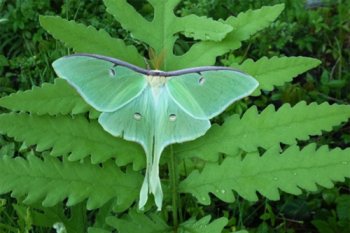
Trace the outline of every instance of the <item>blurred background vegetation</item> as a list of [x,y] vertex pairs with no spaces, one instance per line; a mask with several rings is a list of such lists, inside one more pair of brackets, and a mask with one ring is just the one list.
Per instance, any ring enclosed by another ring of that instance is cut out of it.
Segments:
[[[344,104],[350,104],[350,0],[203,0],[183,0],[176,10],[177,15],[197,14],[210,16],[215,19],[228,17],[250,9],[254,9],[283,2],[287,6],[278,20],[243,44],[242,48],[218,60],[222,64],[238,63],[247,58],[258,59],[264,56],[308,56],[322,60],[321,66],[297,78],[290,84],[276,89],[270,93],[265,93],[253,102],[261,109],[272,103],[278,106],[282,103],[294,104],[302,100],[309,102],[325,102]],[[29,89],[34,85],[38,86],[45,82],[51,82],[55,77],[50,64],[57,58],[71,52],[60,43],[47,34],[39,25],[38,15],[57,15],[99,28],[104,28],[113,36],[121,38],[132,44],[132,39],[106,11],[102,1],[62,0],[0,0],[0,97],[21,90]],[[251,232],[301,232],[346,233],[350,232],[350,183],[348,179],[344,183],[336,185],[333,189],[321,189],[316,193],[305,193],[299,197],[283,194],[280,201],[269,201],[263,198],[257,203],[251,203],[238,198],[235,203],[228,205],[217,200],[210,206],[187,211],[193,215],[200,214],[204,209],[214,216],[227,216],[230,220],[228,230],[247,228]],[[4,194],[0,199],[0,227],[11,232],[49,232],[46,230],[27,231],[31,228],[29,215],[15,207],[16,201]],[[350,123],[320,137],[310,138],[314,142],[343,148],[350,146]],[[0,156],[17,154],[21,147],[8,138],[0,136]],[[141,14],[151,17],[152,11],[150,5],[141,0],[129,0]],[[190,43],[181,37],[177,42],[175,50],[178,54],[187,50]]]

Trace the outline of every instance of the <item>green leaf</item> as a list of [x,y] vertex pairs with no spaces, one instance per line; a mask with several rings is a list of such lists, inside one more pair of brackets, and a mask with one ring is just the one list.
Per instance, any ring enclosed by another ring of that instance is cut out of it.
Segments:
[[79,162],[61,162],[57,159],[52,157],[47,157],[43,160],[30,155],[27,160],[19,157],[13,159],[6,157],[0,160],[0,194],[12,192],[12,196],[17,198],[21,197],[25,197],[24,204],[30,204],[42,201],[43,207],[49,207],[53,206],[67,198],[67,205],[71,206],[81,202],[87,199],[87,209],[93,209],[98,208],[110,200],[116,198],[119,205],[130,206],[138,197],[139,189],[141,185],[142,177],[141,175],[129,169],[124,173],[116,166],[111,163],[104,163],[103,167]]
[[[135,212],[137,211],[131,210],[124,218],[108,217],[107,220],[108,224],[116,229],[121,233],[137,232],[150,233],[158,232],[165,233],[171,233],[175,231],[169,226],[167,224],[159,215],[153,213],[148,216],[146,214]],[[211,216],[209,215],[204,217],[199,220],[193,218],[183,223],[179,227],[179,232],[188,233],[221,233],[223,229],[226,225],[228,221],[223,217],[210,222]]]
[[[116,210],[116,206],[118,209],[118,206],[113,205],[113,203],[112,202],[108,202],[98,210],[98,212],[94,214],[94,222],[92,227],[91,225],[91,231],[96,230],[96,231],[102,229],[111,231],[111,227],[107,226],[106,219],[107,217],[112,216],[117,212],[119,212],[119,210]],[[126,210],[125,208],[120,211],[123,212]],[[93,230],[92,228],[93,226]]]
[[250,74],[252,76],[257,79],[259,83],[259,87],[255,92],[255,94],[260,94],[260,90],[271,91],[274,89],[274,86],[280,86],[287,82],[291,81],[297,76],[311,69],[316,67],[321,64],[321,61],[312,58],[304,57],[276,57],[268,58],[264,57],[255,62],[250,59],[245,60],[245,61],[242,65],[233,64],[230,66],[238,69]]
[[131,142],[126,141],[120,138],[114,137],[104,131],[100,125],[95,120],[89,121],[83,116],[77,116],[73,117],[67,116],[55,116],[57,117],[31,115],[23,113],[0,114],[0,132],[16,139],[16,140],[25,142],[27,146],[33,145],[37,145],[37,150],[42,151],[51,149],[51,155],[58,156],[69,154],[68,160],[73,161],[81,160],[90,155],[92,163],[100,163],[112,158],[116,158],[116,163],[120,166],[125,165],[132,162],[135,170],[142,169],[145,165],[145,157],[141,146]]
[[336,199],[337,205],[336,210],[338,218],[341,220],[346,221],[350,221],[350,196],[348,195],[341,195]]
[[3,156],[8,156],[12,157],[15,156],[16,152],[17,152],[15,147],[15,143],[4,142],[0,141],[0,159]]
[[106,220],[107,224],[117,229],[119,233],[141,232],[144,233],[157,233],[155,232],[164,233],[169,233],[174,232],[167,224],[158,214],[152,213],[149,217],[143,213],[139,213],[133,210],[131,210],[124,218],[108,217]]
[[230,51],[237,49],[241,46],[241,41],[247,40],[252,35],[270,25],[280,14],[284,8],[284,4],[279,4],[272,6],[266,6],[256,10],[249,10],[246,12],[241,13],[236,17],[231,17],[223,22],[231,26],[235,29],[228,34],[221,42],[209,41],[204,41],[194,44],[186,54],[179,56],[168,57],[168,63],[173,64],[171,68],[175,70],[177,69],[207,65],[215,65],[216,57],[222,55]]
[[117,58],[139,66],[146,66],[142,56],[140,55],[135,47],[131,45],[125,45],[124,41],[120,39],[112,38],[104,29],[98,30],[91,26],[87,26],[73,21],[69,21],[57,16],[40,16],[39,18],[41,26],[56,39],[63,41],[68,48],[73,48],[75,52],[98,54]]
[[232,155],[237,154],[240,149],[250,152],[255,151],[260,147],[267,149],[282,143],[289,145],[296,144],[296,139],[301,140],[308,140],[310,135],[321,135],[323,131],[331,131],[333,127],[347,121],[350,116],[350,106],[324,103],[319,105],[315,103],[308,105],[303,101],[292,107],[288,104],[285,104],[276,111],[273,105],[270,105],[259,114],[255,106],[246,111],[241,119],[238,114],[228,118],[222,126],[217,125],[213,125],[206,135],[194,141],[182,144],[175,145],[175,153],[179,156],[186,157],[195,156],[206,160],[217,161],[219,153],[224,153]]
[[[106,221],[111,226],[118,230],[118,232],[123,233],[135,232],[152,233],[171,233],[175,231],[157,214],[153,213],[148,216],[145,214],[141,213],[131,210],[124,218],[108,217]],[[193,218],[181,224],[178,228],[178,233],[221,233],[223,229],[226,225],[228,221],[227,219],[223,217],[210,222],[211,216],[207,215],[199,220]]]
[[77,114],[89,112],[96,114],[96,110],[92,109],[80,96],[73,87],[70,86],[65,80],[61,79],[55,79],[55,84],[45,83],[40,87],[33,87],[33,89],[25,91],[20,91],[4,97],[0,99],[0,106],[9,109],[13,111],[20,111],[34,113],[39,115],[50,114],[48,115],[67,114]]
[[332,222],[316,219],[312,221],[312,223],[316,228],[319,233],[337,233],[334,228],[335,223],[334,225],[333,220]]
[[338,149],[330,150],[325,145],[316,151],[316,145],[312,144],[300,151],[297,146],[292,146],[280,155],[279,148],[272,148],[260,157],[257,153],[247,154],[243,160],[239,156],[233,157],[227,157],[220,165],[211,163],[208,163],[200,173],[197,169],[189,175],[185,180],[180,183],[180,191],[184,193],[190,193],[197,198],[199,202],[206,205],[210,203],[209,193],[212,193],[220,199],[226,202],[234,202],[234,197],[231,190],[236,191],[239,195],[248,200],[253,201],[258,201],[256,191],[271,200],[279,200],[279,190],[296,195],[302,194],[301,188],[308,191],[317,191],[317,185],[332,189],[334,181],[344,181],[344,177],[350,177],[350,149],[342,150]]
[[183,34],[187,37],[192,38],[195,40],[208,41],[214,41],[218,42],[225,38],[226,35],[233,29],[230,25],[202,16],[201,17],[191,14],[193,15],[189,15],[179,18],[175,18],[179,20],[173,25]]
[[204,217],[197,221],[194,218],[189,220],[185,222],[180,225],[179,229],[181,233],[221,233],[228,222],[227,218],[223,217],[210,222],[211,216],[209,215]]
[[27,213],[29,208],[30,213],[29,213],[32,220],[34,226],[45,227],[52,228],[54,224],[58,223],[62,223],[68,232],[81,233],[85,233],[86,216],[86,212],[85,207],[83,203],[75,205],[70,208],[69,207],[70,213],[68,218],[65,213],[69,209],[62,204],[59,204],[53,207],[48,207],[44,208],[39,205],[33,205],[30,207],[23,205],[16,205],[15,207],[17,212]]
[[0,54],[0,68],[4,66],[7,66],[9,64],[8,61],[8,60],[4,55]]
[[259,9],[255,10],[251,9],[245,12],[239,13],[237,17],[232,16],[227,19],[226,22],[236,29],[229,36],[233,38],[235,36],[236,40],[243,41],[248,39],[254,34],[269,26],[281,13],[284,9],[285,5],[283,4],[277,4],[273,6],[265,6]]
[[103,229],[93,227],[89,227],[91,228],[88,228],[88,233],[109,233],[111,232]]
[[125,0],[103,0],[108,12],[113,15],[116,20],[136,38],[146,43],[155,50],[156,54],[161,54],[164,50],[165,54],[165,60],[162,69],[165,70],[171,70],[175,64],[171,62],[171,57],[174,57],[173,48],[176,40],[178,36],[176,34],[181,33],[189,37],[200,40],[220,41],[233,29],[230,25],[204,17],[200,17],[193,15],[182,17],[175,16],[174,9],[180,0],[170,0],[166,1],[150,0],[149,1],[154,10],[154,17],[152,21],[149,21],[144,18]]

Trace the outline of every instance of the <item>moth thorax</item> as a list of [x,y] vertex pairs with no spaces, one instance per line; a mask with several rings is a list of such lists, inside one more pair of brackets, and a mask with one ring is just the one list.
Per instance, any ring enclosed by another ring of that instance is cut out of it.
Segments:
[[146,76],[146,78],[149,84],[152,88],[157,88],[163,86],[166,82],[166,77],[162,76],[154,76],[148,75],[150,76]]

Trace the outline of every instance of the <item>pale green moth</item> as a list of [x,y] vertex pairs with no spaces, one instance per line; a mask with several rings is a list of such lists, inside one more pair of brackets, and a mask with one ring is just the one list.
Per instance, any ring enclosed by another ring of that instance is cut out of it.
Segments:
[[139,208],[143,208],[147,201],[149,193],[154,194],[155,202],[159,210],[161,209],[163,196],[159,174],[159,162],[161,154],[165,147],[171,144],[192,140],[204,134],[210,127],[210,119],[223,111],[232,103],[252,93],[258,85],[257,81],[250,76],[239,71],[226,67],[217,67],[213,66],[199,67],[168,72],[153,70],[147,70],[113,58],[90,54],[78,54],[70,56],[62,57],[54,62],[53,66],[58,76],[66,80],[73,86],[89,105],[101,112],[98,121],[105,131],[115,136],[121,136],[127,140],[134,141],[141,144],[145,151],[147,163],[145,177],[140,193]]

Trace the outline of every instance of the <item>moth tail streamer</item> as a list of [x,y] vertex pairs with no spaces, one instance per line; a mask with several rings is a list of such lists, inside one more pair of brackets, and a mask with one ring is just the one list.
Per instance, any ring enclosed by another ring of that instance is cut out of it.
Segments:
[[139,202],[139,210],[143,210],[148,200],[148,198],[149,194],[153,194],[155,203],[159,212],[162,209],[163,195],[160,178],[159,175],[159,161],[161,153],[156,153],[153,157],[153,162],[152,159],[152,153],[146,153],[147,163],[145,177],[140,191]]
[[161,183],[159,175],[159,164],[160,158],[162,151],[163,150],[159,151],[156,150],[153,156],[153,162],[149,176],[149,181],[151,192],[154,195],[155,203],[158,209],[158,211],[160,211],[162,207],[163,197],[163,193],[161,185]]

